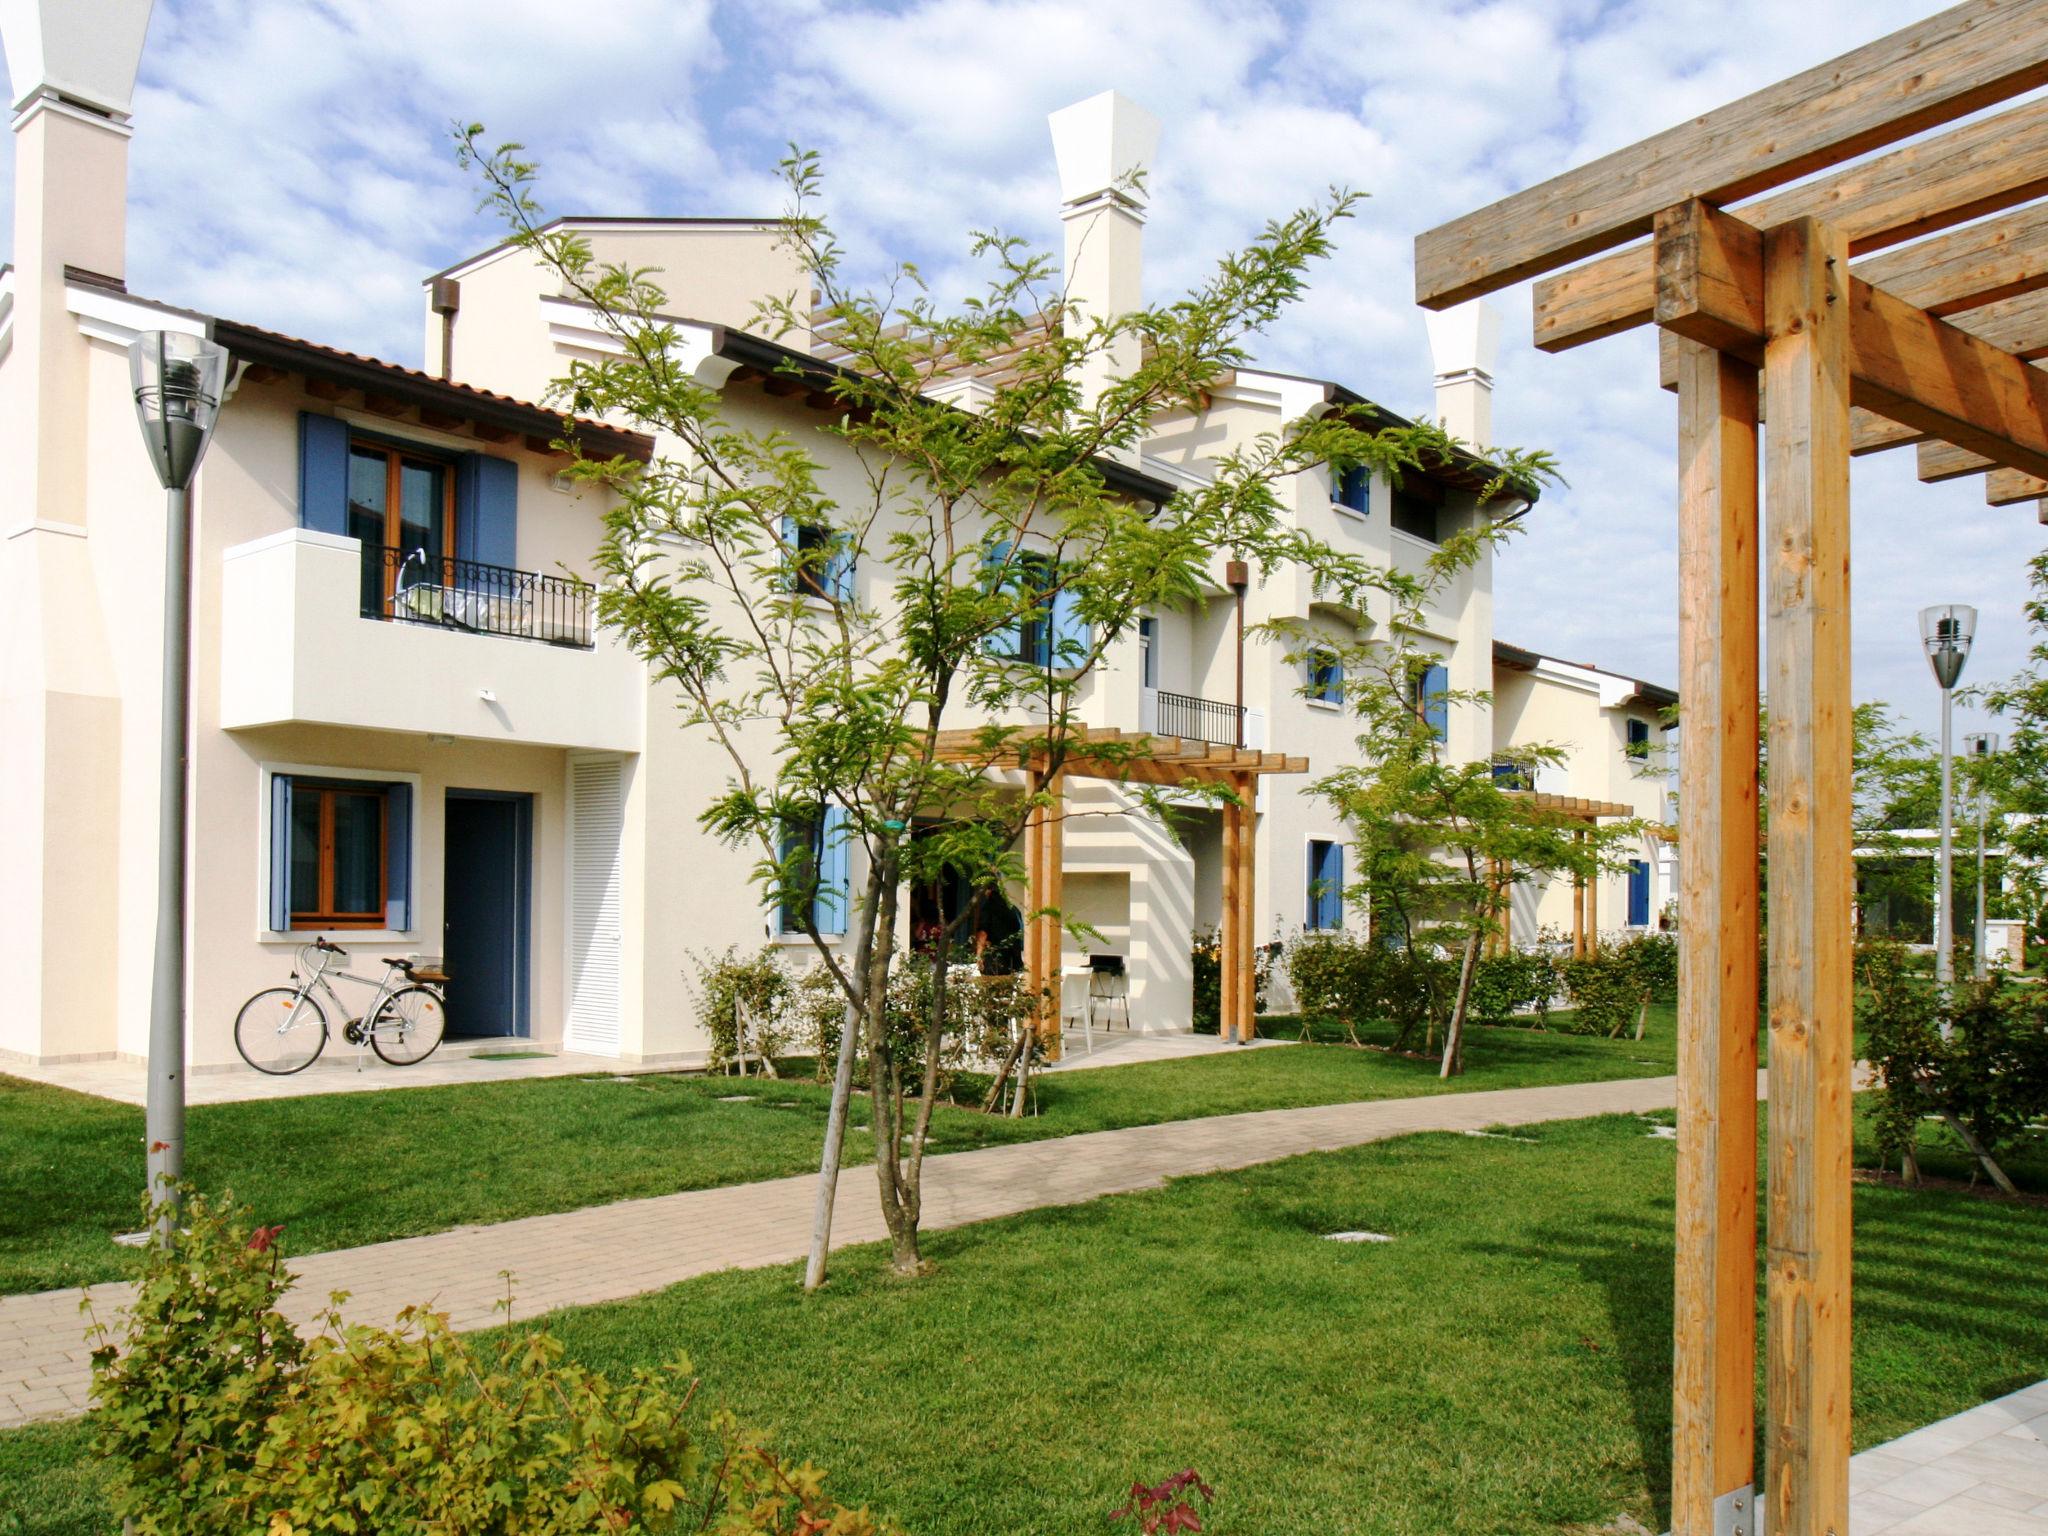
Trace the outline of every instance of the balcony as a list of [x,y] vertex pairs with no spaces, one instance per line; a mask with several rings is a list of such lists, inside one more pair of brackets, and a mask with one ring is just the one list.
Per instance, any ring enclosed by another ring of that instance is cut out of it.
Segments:
[[1139,728],[1154,735],[1179,737],[1223,745],[1238,745],[1262,749],[1265,745],[1265,719],[1262,711],[1248,707],[1242,709],[1244,729],[1241,743],[1238,734],[1238,705],[1154,688],[1141,690]]
[[358,540],[296,528],[226,550],[222,570],[220,719],[227,730],[296,722],[604,751],[639,751],[647,687],[640,665],[616,642],[594,632],[590,590],[562,579],[456,560],[408,563],[394,550],[364,552]]
[[429,625],[461,632],[530,640],[588,650],[594,647],[594,589],[569,579],[453,558],[430,560],[423,550],[405,551],[390,547],[364,552],[362,571],[362,616]]

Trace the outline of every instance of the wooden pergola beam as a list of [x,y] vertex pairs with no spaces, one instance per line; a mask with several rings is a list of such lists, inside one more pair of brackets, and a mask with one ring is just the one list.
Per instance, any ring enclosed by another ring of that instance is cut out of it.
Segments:
[[[1821,216],[1847,232],[1856,253],[1870,252],[2029,202],[2048,192],[2048,103],[2032,102],[1733,210],[1745,222],[1762,229],[1802,216]],[[1536,284],[1532,295],[1535,344],[1544,351],[1562,351],[1650,323],[1654,303],[1655,251],[1646,243],[1557,274]],[[1950,245],[1927,242],[1858,263],[1858,275],[1893,287],[1917,303],[1962,311],[2037,284],[2032,261],[2014,258],[2016,229],[2009,229],[2002,245],[1995,232],[1959,231]]]
[[1857,276],[1944,317],[2048,287],[2048,203],[2034,203],[2017,210],[1874,256],[1851,266]]
[[2033,501],[2048,495],[2048,480],[2008,469],[1994,468],[1986,474],[1985,493],[1987,504],[1994,506],[2006,506]]
[[[1844,285],[1846,355],[1854,403],[2001,464],[2035,475],[2048,476],[2048,374],[1944,320],[1873,287],[1851,274]],[[1761,360],[1764,332],[1759,304],[1765,234],[1732,215],[1696,200],[1664,211],[1657,227],[1658,292],[1655,313],[1660,327],[1752,361]]]
[[1415,252],[1417,302],[1433,310],[1447,307],[1645,235],[1658,210],[1696,196],[1720,204],[1739,201],[2048,83],[2048,0],[1970,0],[1842,56],[1418,236]]

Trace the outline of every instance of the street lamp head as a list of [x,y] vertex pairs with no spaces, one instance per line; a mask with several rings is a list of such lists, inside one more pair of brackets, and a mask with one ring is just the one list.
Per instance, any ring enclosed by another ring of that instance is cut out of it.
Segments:
[[134,399],[145,443],[161,483],[168,490],[186,490],[205,450],[217,419],[227,373],[228,352],[209,339],[189,334],[158,331],[141,334],[129,348]]
[[1970,651],[1976,622],[1976,609],[1970,605],[1947,604],[1928,607],[1920,611],[1920,625],[1923,642],[1931,665],[1940,687],[1945,691],[1952,689],[1959,678]]

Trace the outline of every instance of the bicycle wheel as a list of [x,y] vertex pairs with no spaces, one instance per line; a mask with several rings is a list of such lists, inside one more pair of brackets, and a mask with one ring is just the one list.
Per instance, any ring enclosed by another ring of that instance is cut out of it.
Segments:
[[239,1054],[252,1068],[270,1075],[289,1075],[302,1070],[319,1057],[327,1039],[327,1021],[318,1000],[294,988],[281,986],[261,991],[248,1000],[237,1015],[233,1036]]
[[410,1065],[423,1060],[436,1049],[444,1036],[446,1024],[445,1005],[440,993],[424,985],[408,985],[391,994],[378,1011],[370,1031],[370,1044],[379,1057],[392,1065]]

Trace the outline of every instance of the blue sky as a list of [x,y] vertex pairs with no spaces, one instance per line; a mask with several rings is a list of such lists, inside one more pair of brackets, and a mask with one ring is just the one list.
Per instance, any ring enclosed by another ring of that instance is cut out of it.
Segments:
[[[943,291],[965,287],[965,231],[991,225],[1054,245],[1057,202],[1045,113],[1111,86],[1147,104],[1164,122],[1148,239],[1148,296],[1167,299],[1263,222],[1339,182],[1371,195],[1308,298],[1257,349],[1267,366],[1338,378],[1408,414],[1430,409],[1427,340],[1411,295],[1413,233],[1927,14],[1932,0],[1498,0],[1483,4],[1076,0],[951,0],[878,6],[803,0],[587,0],[573,8],[534,0],[158,0],[136,102],[129,277],[135,291],[415,364],[422,350],[420,278],[497,238],[452,159],[449,124],[476,118],[543,162],[542,198],[555,212],[775,215],[784,204],[773,166],[792,139],[824,153],[830,210],[858,270],[915,258]],[[1659,680],[1675,681],[1674,399],[1658,390],[1653,337],[1639,332],[1553,359],[1529,348],[1526,289],[1496,296],[1505,318],[1496,436],[1556,453],[1570,484],[1548,496],[1497,569],[1497,632],[1516,643]],[[1923,602],[1974,601],[1986,610],[1974,681],[2018,664],[2024,560],[2045,543],[2030,508],[1986,509],[1977,481],[1920,486],[1907,451],[1857,463],[1853,564],[1856,690],[1931,724],[1935,694],[1912,628]]]

